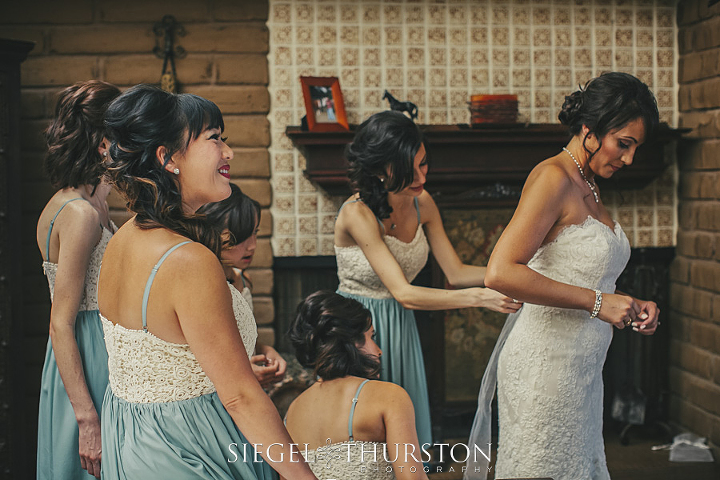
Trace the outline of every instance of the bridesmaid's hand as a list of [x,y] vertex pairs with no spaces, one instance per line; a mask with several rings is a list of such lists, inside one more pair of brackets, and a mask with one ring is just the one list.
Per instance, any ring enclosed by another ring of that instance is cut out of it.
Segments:
[[515,300],[497,291],[487,288],[471,288],[477,295],[477,302],[476,306],[490,309],[502,313],[514,313],[521,308],[523,303]]
[[636,302],[640,308],[640,313],[637,317],[637,321],[632,322],[633,330],[644,335],[650,335],[654,334],[659,324],[658,320],[660,311],[655,302],[649,301],[636,300]]
[[269,364],[277,364],[277,370],[274,379],[274,383],[282,380],[285,374],[287,366],[286,360],[272,347],[268,345],[264,345],[263,351],[261,353],[265,355]]
[[641,313],[640,306],[635,302],[633,298],[626,295],[614,294],[603,294],[601,308],[597,317],[601,320],[606,322],[620,329],[624,328],[631,325]]
[[278,362],[268,358],[263,354],[252,356],[250,360],[253,373],[261,386],[265,388],[271,385],[277,381],[276,377],[279,369],[279,365]]
[[93,412],[95,414],[86,420],[78,420],[79,434],[79,453],[82,468],[92,475],[99,479],[101,467],[101,431],[100,422],[97,413]]

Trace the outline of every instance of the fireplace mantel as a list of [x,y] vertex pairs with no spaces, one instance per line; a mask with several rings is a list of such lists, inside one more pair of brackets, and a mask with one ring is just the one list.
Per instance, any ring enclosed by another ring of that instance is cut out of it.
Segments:
[[[520,187],[533,167],[541,161],[555,154],[567,143],[569,135],[565,126],[557,124],[520,124],[473,127],[462,125],[420,125],[424,135],[431,170],[426,187],[432,194],[450,198],[480,189],[485,189],[479,196],[496,198],[508,192],[512,196]],[[357,127],[352,125],[348,132],[308,132],[296,126],[288,126],[285,133],[303,153],[307,161],[306,176],[332,195],[349,195],[346,175],[347,163],[344,157],[344,146],[351,142]],[[667,124],[662,124],[654,140],[640,147],[631,168],[621,170],[612,183],[624,189],[640,189],[662,174],[667,166],[664,153],[665,145],[680,138],[682,130],[670,128]]]

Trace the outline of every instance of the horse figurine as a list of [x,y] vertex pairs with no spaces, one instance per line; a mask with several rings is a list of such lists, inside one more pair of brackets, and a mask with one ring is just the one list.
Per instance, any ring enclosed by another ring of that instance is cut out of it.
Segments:
[[418,114],[418,110],[417,106],[413,103],[408,101],[399,101],[395,98],[385,89],[382,100],[388,99],[390,105],[390,109],[395,111],[406,112],[410,115],[410,117],[413,121],[417,118]]

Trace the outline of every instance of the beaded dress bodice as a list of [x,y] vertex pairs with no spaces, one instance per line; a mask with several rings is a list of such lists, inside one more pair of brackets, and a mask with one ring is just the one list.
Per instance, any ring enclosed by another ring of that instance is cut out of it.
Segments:
[[[346,441],[338,443],[325,445],[312,450],[307,451],[306,460],[314,474],[320,479],[333,478],[340,480],[393,480],[397,477],[393,472],[393,464],[386,459],[391,457],[387,449],[387,444],[383,442]],[[301,449],[304,457],[306,452]]]
[[[149,332],[135,329],[128,329],[120,325],[112,323],[100,314],[103,326],[108,354],[108,360],[110,387],[115,395],[129,402],[144,403],[169,402],[188,399],[215,392],[215,387],[205,373],[187,344],[178,344],[163,340]],[[231,292],[235,319],[249,358],[253,355],[257,338],[257,328],[252,312],[241,292],[228,283]]]
[[[85,311],[98,310],[97,289],[97,283],[103,256],[108,243],[113,234],[106,228],[102,228],[102,232],[101,237],[91,254],[89,261],[84,284],[84,290],[79,309],[79,311]],[[58,264],[48,261],[44,261],[42,265],[43,269],[48,281],[51,303],[54,298],[54,290]],[[116,229],[115,225],[111,221],[111,226]]]
[[[374,298],[392,298],[392,296],[375,272],[359,246],[355,245],[345,247],[335,246],[335,251],[338,269],[338,275],[340,282],[338,290],[346,293]],[[422,225],[418,225],[415,237],[408,244],[392,236],[384,235],[383,239],[388,248],[399,264],[408,282],[412,282],[425,265],[430,249]]]

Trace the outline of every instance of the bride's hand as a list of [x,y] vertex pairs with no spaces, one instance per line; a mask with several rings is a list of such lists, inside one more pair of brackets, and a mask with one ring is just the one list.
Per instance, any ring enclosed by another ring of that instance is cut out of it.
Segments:
[[487,288],[472,288],[475,292],[477,301],[476,306],[490,309],[502,313],[514,313],[522,307],[522,302],[513,299],[497,291]]
[[634,322],[641,312],[640,306],[629,296],[617,294],[603,294],[601,308],[598,315],[598,318],[620,329],[622,329]]
[[639,306],[641,310],[640,314],[637,317],[637,322],[633,322],[633,330],[644,335],[650,335],[654,334],[659,324],[658,320],[660,311],[655,302],[649,301],[645,301],[637,299],[636,302]]

